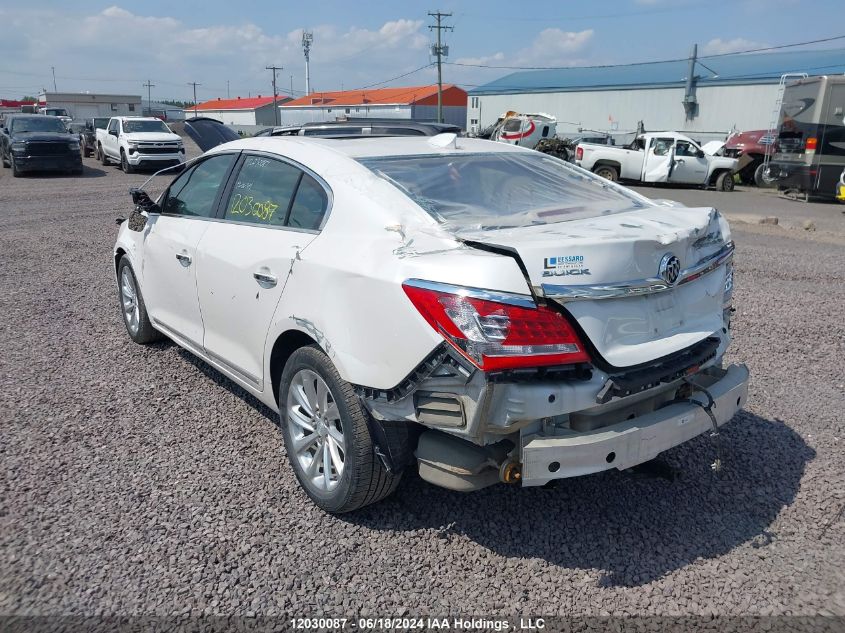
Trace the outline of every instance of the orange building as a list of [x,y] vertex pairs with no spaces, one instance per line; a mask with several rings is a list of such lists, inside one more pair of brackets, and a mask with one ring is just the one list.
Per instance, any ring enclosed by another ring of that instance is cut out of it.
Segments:
[[[280,106],[280,125],[296,125],[308,122],[332,121],[347,118],[384,118],[407,119],[419,121],[434,121],[437,117],[437,84],[433,85],[324,92],[318,92],[286,102]],[[444,122],[464,127],[466,123],[467,92],[456,85],[443,85],[443,114]]]

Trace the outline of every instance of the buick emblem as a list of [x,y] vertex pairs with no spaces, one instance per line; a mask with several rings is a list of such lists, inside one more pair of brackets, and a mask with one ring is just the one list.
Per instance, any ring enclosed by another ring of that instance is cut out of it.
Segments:
[[658,276],[663,280],[672,286],[677,281],[681,270],[680,260],[673,253],[667,253],[661,259],[658,270]]

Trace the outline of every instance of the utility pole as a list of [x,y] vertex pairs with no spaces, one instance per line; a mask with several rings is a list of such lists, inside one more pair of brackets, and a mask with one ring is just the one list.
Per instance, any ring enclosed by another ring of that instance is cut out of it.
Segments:
[[437,56],[438,94],[438,122],[443,123],[442,100],[442,57],[448,56],[448,46],[443,46],[441,42],[441,31],[453,31],[454,27],[441,25],[442,18],[451,17],[453,13],[444,13],[439,10],[435,12],[429,12],[428,15],[434,17],[436,21],[436,25],[429,25],[429,30],[436,30],[437,34],[437,43],[432,48],[432,53]]
[[273,71],[273,78],[272,82],[273,90],[273,97],[274,119],[274,125],[279,126],[278,117],[279,115],[277,103],[277,90],[276,85],[277,71],[282,70],[284,67],[276,67],[275,65],[271,65],[264,68]]
[[230,84],[229,80],[226,81],[227,85],[227,99],[230,99],[230,90],[229,88]]
[[289,95],[292,99],[294,98],[293,91],[293,76],[291,73],[290,78],[290,91]]
[[198,85],[202,85],[202,84],[195,82],[188,82],[187,85],[192,85],[193,87],[193,91],[194,115],[196,118],[197,114],[197,105],[196,88]]
[[305,94],[307,95],[311,93],[310,82],[310,49],[313,42],[313,32],[303,31],[302,38],[302,44],[305,61]]
[[[155,87],[155,84],[151,84],[151,80],[149,78],[146,83],[141,85],[148,89],[148,102],[147,115],[150,116],[152,115],[151,102],[151,87]],[[143,110],[142,113],[143,116]]]
[[53,66],[51,66],[53,80],[54,92],[57,92],[56,82],[55,71],[55,67]]

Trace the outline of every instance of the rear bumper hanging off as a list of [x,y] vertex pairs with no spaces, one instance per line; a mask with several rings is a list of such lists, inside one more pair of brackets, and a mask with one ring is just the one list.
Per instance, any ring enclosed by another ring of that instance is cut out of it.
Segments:
[[[522,486],[539,486],[552,480],[594,473],[612,468],[623,470],[655,458],[660,453],[694,438],[712,428],[712,421],[705,407],[709,400],[704,392],[696,390],[692,394],[692,400],[700,402],[701,406],[689,402],[669,404],[650,413],[597,430],[557,436],[547,436],[540,434],[525,435],[521,438]],[[747,400],[749,372],[745,365],[731,365],[719,379],[705,387],[715,401],[710,409],[719,427],[729,421]]]

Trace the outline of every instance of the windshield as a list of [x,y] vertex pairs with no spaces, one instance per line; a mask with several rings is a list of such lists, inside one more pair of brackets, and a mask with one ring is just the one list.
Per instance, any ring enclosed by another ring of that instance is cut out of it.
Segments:
[[162,121],[156,120],[138,120],[134,121],[128,120],[123,123],[123,130],[128,133],[141,133],[145,132],[162,133],[170,133],[170,131]]
[[93,126],[96,130],[98,128],[102,129],[106,129],[108,125],[110,119],[107,117],[103,118],[93,118]]
[[68,131],[65,125],[61,120],[53,117],[43,116],[34,116],[36,117],[16,118],[11,121],[10,128],[10,132],[15,133],[38,132],[54,132],[63,133]]
[[53,116],[68,116],[67,110],[63,108],[49,108],[44,111],[46,115]]
[[456,229],[493,229],[548,224],[615,213],[646,206],[641,200],[610,185],[605,181],[568,165],[563,161],[537,153],[520,152],[455,155],[432,155],[359,159],[362,164],[398,187],[437,220]]

